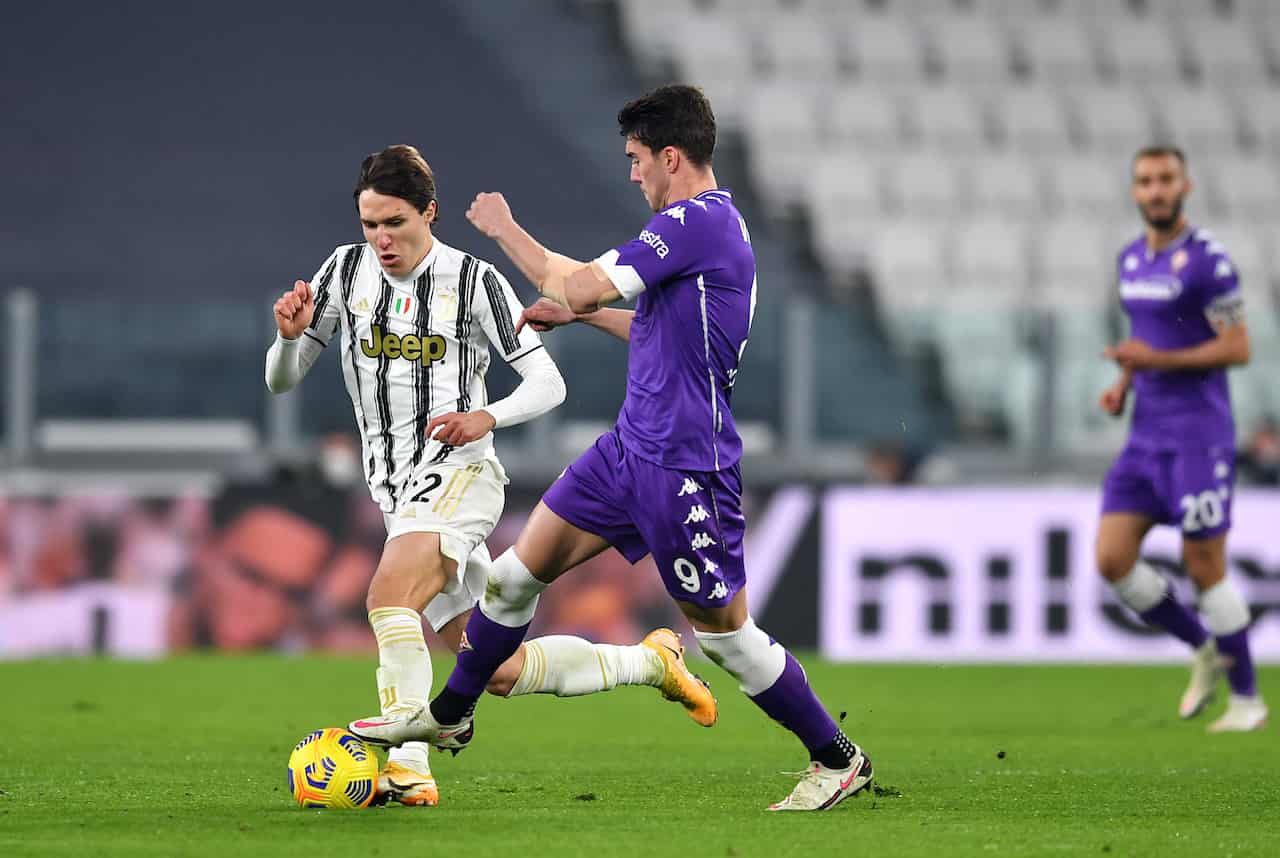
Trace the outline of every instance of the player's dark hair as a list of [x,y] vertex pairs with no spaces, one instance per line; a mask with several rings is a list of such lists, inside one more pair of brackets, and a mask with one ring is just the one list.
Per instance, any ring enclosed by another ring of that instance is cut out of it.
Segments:
[[1142,148],[1135,155],[1132,161],[1134,165],[1140,160],[1146,158],[1171,156],[1177,159],[1185,170],[1187,163],[1187,159],[1183,150],[1179,147],[1167,144],[1154,144]]
[[[362,162],[358,181],[353,194],[357,204],[361,193],[368,188],[380,194],[400,198],[411,204],[419,212],[425,212],[431,202],[436,201],[436,189],[433,171],[415,147],[403,144],[396,144],[369,155]],[[434,220],[438,219],[439,207],[437,201],[437,208]]]
[[619,111],[617,119],[622,136],[635,139],[655,152],[670,146],[677,148],[696,166],[708,166],[711,162],[716,140],[716,122],[710,103],[704,93],[696,87],[685,85],[664,86],[628,103]]

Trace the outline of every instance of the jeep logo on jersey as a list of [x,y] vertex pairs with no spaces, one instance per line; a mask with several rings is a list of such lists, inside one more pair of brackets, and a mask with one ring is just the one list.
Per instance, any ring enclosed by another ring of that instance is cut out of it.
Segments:
[[371,339],[361,339],[360,346],[365,357],[374,358],[381,355],[391,359],[403,358],[409,360],[421,360],[423,367],[443,359],[446,352],[446,342],[443,337],[436,335],[422,337],[412,334],[401,336],[389,332],[384,334],[380,326],[374,324],[371,329]]
[[662,238],[661,235],[646,229],[640,233],[639,240],[653,248],[659,258],[665,258],[669,253],[669,247]]

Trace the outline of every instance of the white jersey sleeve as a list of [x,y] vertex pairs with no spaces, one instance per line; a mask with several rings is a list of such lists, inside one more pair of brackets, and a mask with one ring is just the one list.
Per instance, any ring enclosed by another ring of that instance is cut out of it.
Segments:
[[486,266],[482,272],[480,288],[475,290],[473,301],[473,315],[480,320],[482,328],[490,342],[507,363],[511,363],[517,359],[541,347],[541,342],[537,333],[526,325],[517,336],[515,329],[515,321],[523,311],[523,306],[508,281],[493,266]]
[[336,330],[339,323],[340,301],[339,286],[335,275],[340,261],[345,255],[340,248],[330,256],[310,281],[315,308],[311,325],[295,340],[289,340],[278,334],[267,355],[266,384],[273,393],[285,392],[296,386],[307,373]]

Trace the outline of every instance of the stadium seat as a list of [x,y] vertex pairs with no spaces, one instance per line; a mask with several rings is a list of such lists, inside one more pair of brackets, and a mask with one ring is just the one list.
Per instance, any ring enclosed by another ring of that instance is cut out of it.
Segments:
[[988,216],[969,220],[958,226],[953,235],[953,260],[957,279],[962,282],[982,284],[981,293],[996,300],[1018,303],[1024,299],[1030,291],[1028,241],[1024,224],[1014,219],[995,216]]
[[965,209],[965,194],[957,171],[945,152],[915,152],[887,163],[884,172],[890,205],[910,216],[935,220],[946,220],[957,216]]
[[1051,159],[1045,165],[1050,198],[1059,211],[1075,215],[1086,215],[1106,222],[1119,217],[1129,210],[1127,160],[1106,161],[1092,156],[1074,156]]
[[1097,80],[1097,62],[1090,39],[1081,23],[1071,18],[1032,17],[1015,24],[1015,50],[1019,56],[1019,65],[1029,69],[1038,82],[1050,84],[1084,84]]
[[909,128],[921,145],[935,147],[953,152],[975,152],[991,146],[991,135],[986,125],[980,105],[968,89],[943,85],[924,87],[913,91],[904,98]]
[[938,316],[937,307],[947,292],[949,281],[944,248],[937,236],[936,225],[907,219],[884,222],[874,233],[870,257],[875,291],[887,332],[899,346],[909,348],[929,338],[932,334]]
[[1220,163],[1205,167],[1213,175],[1213,186],[1220,201],[1233,219],[1275,223],[1280,222],[1280,178],[1274,165],[1261,158],[1223,159]]
[[1235,93],[1236,100],[1245,130],[1253,143],[1269,158],[1280,161],[1280,91],[1274,88],[1242,88]]
[[843,278],[865,267],[866,242],[872,226],[883,218],[884,203],[879,174],[872,163],[850,151],[837,151],[820,155],[814,163],[809,179],[806,199],[814,249],[823,266],[836,277]]
[[1043,430],[1042,419],[1044,361],[1040,356],[1025,350],[1019,350],[1014,355],[1008,368],[1002,391],[1000,413],[1009,432],[1010,440],[1016,449],[1027,450],[1035,448],[1040,442],[1040,437]]
[[1157,123],[1162,132],[1159,138],[1171,141],[1183,147],[1193,159],[1198,159],[1201,154],[1209,156],[1233,155],[1242,147],[1243,137],[1236,114],[1229,100],[1219,90],[1203,87],[1173,87],[1152,90],[1156,105]]
[[1011,87],[999,92],[993,100],[996,122],[1005,143],[1016,151],[1046,155],[1069,150],[1072,146],[1072,132],[1066,105],[1056,91],[1041,86]]
[[1109,246],[1098,223],[1086,218],[1066,218],[1049,221],[1042,225],[1033,244],[1034,269],[1037,275],[1037,302],[1047,306],[1082,307],[1096,307],[1110,298],[1110,289],[1115,281],[1115,258],[1123,241],[1117,240]]
[[685,81],[702,87],[714,105],[718,124],[723,130],[740,130],[756,73],[752,41],[741,25],[729,17],[708,12],[686,15],[680,27],[674,29],[673,53],[679,73]]
[[774,16],[762,24],[766,29],[760,33],[760,41],[774,79],[788,82],[803,81],[809,84],[830,84],[838,77],[841,63],[836,34],[824,27],[816,16],[802,11],[792,11]]
[[1184,63],[1168,22],[1160,18],[1144,18],[1114,17],[1103,20],[1092,21],[1093,38],[1097,40],[1103,67],[1119,80],[1136,83],[1159,83],[1182,78]]
[[850,19],[843,27],[857,75],[864,81],[884,83],[904,84],[921,81],[925,76],[925,52],[921,34],[910,21],[895,16],[877,15],[863,15]]
[[1046,196],[1040,175],[1028,159],[1017,155],[989,154],[968,163],[960,169],[967,175],[973,209],[978,213],[993,214],[1000,213],[1008,217],[1021,219],[1023,223],[1033,222],[1043,216]]
[[1084,88],[1073,92],[1072,100],[1075,114],[1079,119],[1085,142],[1097,156],[1105,158],[1128,158],[1140,147],[1149,143],[1152,138],[1153,130],[1150,113],[1147,103],[1134,88],[1123,85]]
[[969,84],[988,84],[1006,82],[1013,74],[1012,50],[1009,35],[1005,27],[988,18],[970,15],[941,15],[927,19],[926,29],[933,54],[938,60],[944,77],[950,82]]
[[981,418],[1002,413],[1009,368],[1020,348],[1020,320],[1023,308],[1016,304],[1004,302],[986,292],[982,282],[965,283],[962,279],[955,284],[955,292],[942,300],[935,325],[934,341],[942,360],[943,377],[953,403],[963,417]]
[[855,147],[860,150],[899,151],[903,143],[904,131],[896,100],[881,87],[845,85],[834,90],[821,113],[828,142],[835,147]]
[[815,104],[803,91],[783,82],[768,85],[757,87],[752,93],[745,117],[747,152],[752,178],[766,202],[775,207],[787,208],[799,204],[803,198],[810,168],[820,148]]
[[1215,18],[1182,22],[1181,41],[1192,66],[1204,80],[1211,84],[1224,87],[1255,86],[1265,84],[1268,74],[1262,39],[1249,22],[1239,17],[1229,19]]
[[813,218],[818,219],[844,215],[865,220],[869,220],[883,216],[885,209],[883,189],[880,183],[879,173],[872,162],[850,149],[823,153],[814,160],[807,184],[807,203]]
[[664,63],[672,61],[677,35],[676,29],[670,26],[671,21],[681,19],[691,11],[692,0],[619,0],[619,15],[624,38],[643,69],[655,72],[660,71]]
[[1124,445],[1129,421],[1128,417],[1114,418],[1104,413],[1099,406],[1100,394],[1119,377],[1119,370],[1096,352],[1089,354],[1063,353],[1060,349],[1057,370],[1052,380],[1053,400],[1052,423],[1055,435],[1055,447],[1066,451],[1093,454],[1106,450],[1118,450]]

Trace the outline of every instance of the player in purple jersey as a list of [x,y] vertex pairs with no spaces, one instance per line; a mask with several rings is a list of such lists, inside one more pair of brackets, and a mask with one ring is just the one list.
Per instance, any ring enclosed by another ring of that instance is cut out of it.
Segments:
[[[1210,732],[1247,731],[1264,726],[1268,710],[1258,694],[1248,642],[1249,608],[1234,583],[1226,577],[1225,542],[1230,523],[1234,474],[1234,428],[1225,369],[1249,361],[1249,343],[1237,273],[1224,248],[1205,230],[1190,226],[1181,206],[1192,188],[1182,151],[1164,146],[1143,149],[1134,158],[1132,194],[1146,225],[1145,234],[1127,245],[1117,258],[1120,299],[1131,324],[1131,338],[1105,351],[1123,371],[1119,380],[1102,394],[1101,407],[1119,417],[1131,386],[1136,398],[1129,440],[1105,479],[1097,549],[1098,567],[1121,601],[1148,622],[1169,632],[1193,647],[1192,678],[1178,708],[1181,718],[1193,718],[1208,705],[1224,672],[1232,693],[1225,714],[1208,726]],[[1204,623],[1176,599],[1166,580],[1139,556],[1142,539],[1156,523],[1179,526],[1183,535],[1183,562],[1198,591]]]
[[[444,690],[423,711],[370,737],[387,745],[417,738],[454,748],[491,673],[516,651],[530,624],[540,592],[561,574],[613,545],[633,563],[652,553],[664,583],[694,629],[702,650],[735,678],[752,701],[801,740],[812,762],[793,791],[770,810],[826,810],[870,785],[873,774],[870,760],[839,728],[813,692],[799,663],[754,623],[748,611],[743,550],[745,523],[741,507],[740,443],[729,404],[755,307],[755,264],[749,233],[728,191],[718,188],[711,166],[716,126],[709,102],[695,87],[668,85],[624,106],[618,117],[632,176],[655,213],[638,237],[585,264],[547,250],[517,224],[501,194],[480,194],[467,217],[496,242],[546,297],[521,317],[541,330],[580,320],[630,342],[627,393],[617,424],[566,470],[545,494],[513,548],[494,562],[480,610],[472,613],[458,662]],[[716,717],[716,703],[705,686],[693,680],[671,688],[698,722],[710,727]],[[634,312],[602,307],[621,298],[636,300]]]

